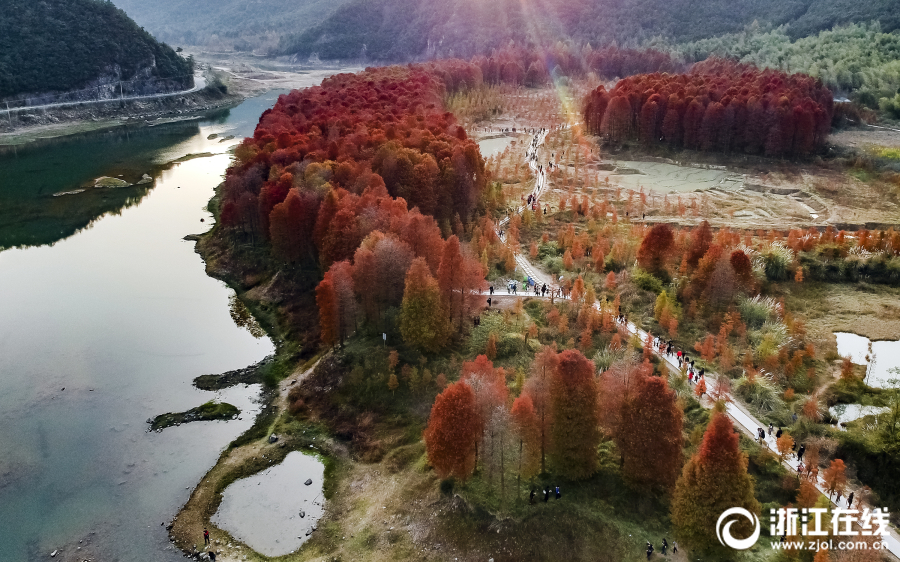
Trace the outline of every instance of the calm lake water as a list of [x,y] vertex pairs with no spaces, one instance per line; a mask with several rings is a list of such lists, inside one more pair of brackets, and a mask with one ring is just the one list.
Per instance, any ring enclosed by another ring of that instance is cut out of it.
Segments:
[[[182,560],[170,546],[164,528],[226,445],[252,424],[259,386],[232,388],[218,395],[193,388],[193,377],[244,367],[274,351],[268,338],[257,339],[234,323],[229,313],[230,288],[205,274],[203,261],[183,235],[205,231],[213,221],[205,207],[229,162],[228,148],[252,132],[261,112],[275,103],[278,92],[269,92],[217,117],[202,121],[68,138],[0,155],[0,229],[9,245],[23,246],[0,252],[0,562],[48,559],[53,550],[63,548],[63,559],[74,559],[78,546],[85,557],[111,561]],[[236,404],[244,411],[239,421],[192,423],[148,434],[146,420],[160,413],[185,410],[216,398]],[[55,197],[51,194],[76,189],[101,175],[140,176],[188,153],[216,154],[184,162],[157,173],[150,188],[120,188]],[[219,142],[224,135],[235,135],[235,141]],[[10,205],[18,205],[19,213],[9,214]],[[77,223],[67,219],[69,214],[79,214]],[[88,205],[79,197],[94,197]],[[132,190],[124,196],[115,189]]]

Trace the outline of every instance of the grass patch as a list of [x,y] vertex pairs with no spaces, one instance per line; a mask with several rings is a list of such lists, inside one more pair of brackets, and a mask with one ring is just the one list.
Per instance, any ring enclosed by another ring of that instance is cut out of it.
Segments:
[[151,430],[162,429],[176,425],[198,421],[226,420],[238,415],[241,411],[236,407],[227,403],[219,403],[211,401],[182,413],[168,413],[159,415],[151,422]]

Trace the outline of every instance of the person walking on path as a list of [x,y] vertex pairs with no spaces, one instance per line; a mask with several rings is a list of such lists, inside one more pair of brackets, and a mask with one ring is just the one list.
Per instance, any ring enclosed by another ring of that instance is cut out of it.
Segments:
[[799,461],[802,461],[802,458],[805,452],[805,446],[803,445],[801,445],[798,451],[797,456]]
[[781,437],[783,433],[781,428],[779,427],[775,435],[776,439],[776,440],[780,438]]
[[549,487],[545,487],[544,492],[544,501],[546,504],[549,500],[550,496],[550,491]]
[[772,423],[770,423],[768,428],[768,432],[769,436],[771,436],[774,430],[774,427]]
[[210,562],[215,562],[216,558],[216,554],[214,551],[210,550],[208,553],[208,555]]
[[489,291],[490,295],[493,295],[494,291],[494,288],[492,284],[489,288]]
[[662,547],[661,551],[663,556],[666,556],[667,554],[668,545],[667,540],[665,537],[662,541]]
[[557,484],[557,486],[555,486],[555,497],[557,500],[561,499],[561,495],[560,488]]
[[205,527],[203,532],[204,540],[204,544],[209,546],[210,542],[210,536],[209,532]]
[[654,551],[652,544],[648,541],[647,546],[646,554],[647,558],[649,561]]
[[673,541],[672,546],[672,550],[673,554],[678,552],[678,548],[677,541]]
[[847,509],[853,508],[852,507],[853,500],[854,498],[855,492],[851,492],[849,496],[848,497]]
[[532,487],[530,493],[529,502],[532,506],[535,502],[535,495],[536,495],[534,487]]

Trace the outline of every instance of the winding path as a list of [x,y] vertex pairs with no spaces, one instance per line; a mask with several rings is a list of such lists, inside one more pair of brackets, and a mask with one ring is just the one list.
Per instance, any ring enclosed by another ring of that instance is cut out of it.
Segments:
[[[725,392],[726,400],[726,412],[739,429],[743,431],[752,439],[757,439],[757,429],[768,427],[750,413],[746,407],[729,392]],[[526,151],[525,158],[536,179],[532,194],[536,200],[544,194],[548,185],[546,171],[538,167],[537,150],[543,143],[548,132],[543,130],[534,135],[531,145]],[[516,253],[516,262],[523,271],[538,283],[547,283],[552,290],[554,284],[552,278],[530,263],[524,255]],[[889,527],[889,533],[883,540],[887,551],[900,561],[900,535],[893,527]],[[631,322],[626,322],[623,326],[629,334],[635,334],[643,341],[652,336]],[[655,348],[654,353],[669,368],[676,372],[680,371],[676,359],[661,353]],[[816,487],[831,500],[832,504],[838,507],[847,508],[845,499],[843,506],[829,496],[824,479],[820,476],[815,483]],[[777,445],[774,436],[766,434],[765,443],[772,451],[777,451]],[[718,386],[718,375],[708,372],[705,376],[711,387]],[[797,466],[786,460],[781,463],[788,470],[796,474]],[[524,292],[509,296],[541,298],[539,295],[529,294],[526,287]],[[509,221],[509,216],[498,222],[498,236]],[[762,514],[761,521],[763,525],[767,520],[767,514]],[[516,209],[516,213],[521,213],[525,207],[521,206]],[[795,463],[799,464],[795,456],[791,455]],[[599,303],[593,304],[599,311]]]

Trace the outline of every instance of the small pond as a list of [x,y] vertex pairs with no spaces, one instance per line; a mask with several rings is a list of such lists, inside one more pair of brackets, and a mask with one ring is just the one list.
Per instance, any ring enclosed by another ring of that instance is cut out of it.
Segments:
[[[258,552],[267,556],[280,556],[296,551],[311,535],[323,513],[325,501],[323,493],[324,465],[318,458],[295,451],[288,454],[281,463],[249,477],[234,482],[225,489],[221,504],[211,521]],[[312,479],[311,485],[304,483]]]
[[488,158],[497,154],[501,154],[511,143],[515,139],[511,137],[505,136],[504,137],[494,138],[489,138],[478,141],[479,148],[481,153],[484,158]]
[[856,420],[869,415],[877,415],[887,411],[887,407],[865,406],[858,404],[837,404],[828,410],[838,421],[838,425]]
[[[900,341],[872,341],[865,337],[850,333],[835,332],[837,343],[838,353],[842,356],[850,356],[853,363],[861,365],[870,365],[870,371],[866,382],[871,386],[876,387],[890,386],[887,381],[891,379],[900,379],[900,372],[891,372],[892,369],[900,369]],[[869,344],[871,344],[871,352],[870,361],[867,362],[865,358],[869,351]]]

